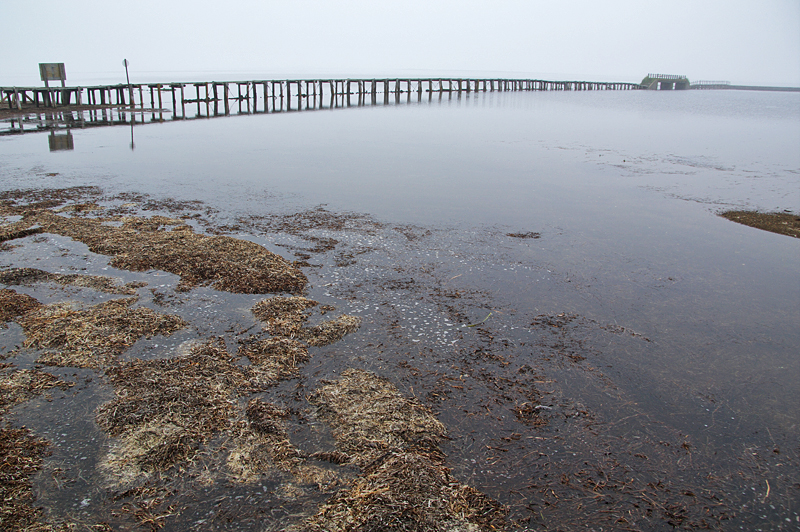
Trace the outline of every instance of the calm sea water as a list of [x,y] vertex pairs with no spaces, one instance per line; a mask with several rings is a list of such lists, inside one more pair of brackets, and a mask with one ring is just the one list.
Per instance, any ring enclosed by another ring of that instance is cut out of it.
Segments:
[[[72,130],[74,150],[50,152],[44,132],[0,137],[0,189],[96,185],[108,192],[140,192],[159,198],[202,201],[215,209],[220,224],[245,216],[295,212],[323,205],[330,212],[358,212],[380,222],[431,229],[435,237],[391,260],[429,262],[460,287],[485,293],[505,334],[515,346],[525,345],[524,328],[535,315],[565,313],[647,338],[647,345],[598,344],[592,364],[613,382],[617,400],[609,400],[563,368],[550,368],[560,396],[586,406],[604,419],[605,430],[624,439],[638,437],[615,421],[623,416],[619,404],[636,405],[634,415],[684,434],[707,460],[708,475],[733,468],[753,449],[771,449],[776,456],[760,463],[764,480],[781,477],[784,491],[765,499],[763,479],[751,487],[769,526],[797,526],[800,475],[795,471],[800,433],[800,247],[798,240],[738,225],[716,216],[727,209],[800,212],[800,94],[724,91],[636,92],[474,94],[410,104],[219,118]],[[376,294],[356,292],[351,301],[369,322],[379,323]],[[309,274],[317,289],[338,279],[332,267]],[[536,231],[540,238],[519,241],[505,234]],[[442,408],[443,421],[457,419],[459,413]],[[387,255],[360,266],[368,277],[371,263],[390,260]],[[401,308],[400,302],[385,300],[379,304]],[[481,320],[486,312],[476,309],[472,319]]]

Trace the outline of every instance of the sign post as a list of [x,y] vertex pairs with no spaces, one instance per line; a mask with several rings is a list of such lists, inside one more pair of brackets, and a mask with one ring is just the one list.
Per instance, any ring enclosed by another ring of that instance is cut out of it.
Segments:
[[[60,80],[63,89],[65,87],[66,73],[64,63],[39,63],[39,65],[41,80],[45,82],[45,87],[49,90],[49,80]],[[48,90],[48,94],[50,99],[50,103],[51,107],[55,107],[56,101],[55,95]]]

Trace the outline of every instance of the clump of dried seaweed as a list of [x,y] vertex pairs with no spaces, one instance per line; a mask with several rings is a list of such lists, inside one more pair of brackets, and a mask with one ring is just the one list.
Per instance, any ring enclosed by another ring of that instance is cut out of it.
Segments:
[[310,395],[309,400],[315,407],[319,418],[330,425],[338,447],[361,466],[368,464],[387,451],[411,451],[423,454],[439,462],[442,457],[438,445],[446,432],[444,427],[426,407],[415,400],[404,397],[389,381],[369,372],[348,368],[337,381],[328,382]]
[[33,268],[11,268],[0,272],[0,284],[13,285],[28,285],[39,282],[53,282],[63,285],[91,288],[106,293],[124,295],[135,295],[137,287],[142,285],[138,283],[131,283],[124,285],[119,284],[115,279],[105,276],[101,276],[74,274],[56,274]]
[[274,384],[279,380],[297,376],[299,365],[308,361],[309,357],[307,346],[295,340],[288,338],[267,338],[244,343],[239,347],[238,355],[247,357],[253,365],[257,378],[266,384]]
[[120,354],[140,338],[171,334],[188,324],[177,316],[160,314],[148,308],[133,308],[136,297],[112,300],[86,308],[78,309],[67,303],[58,303],[40,307],[23,315],[16,320],[23,328],[26,335],[24,347],[46,350],[38,356],[40,363],[49,365],[92,368],[99,369],[108,365]]
[[[299,340],[310,346],[322,346],[334,343],[342,339],[345,335],[357,330],[361,322],[360,318],[348,315],[342,315],[314,326],[308,327],[304,326],[309,317],[308,310],[319,305],[318,302],[300,296],[291,296],[285,297],[279,296],[263,300],[257,303],[251,310],[256,317],[264,323],[265,330],[274,337],[281,337]],[[333,308],[326,305],[320,310],[329,311]]]
[[40,307],[42,305],[34,298],[24,294],[20,294],[11,289],[0,289],[0,327],[6,327],[5,323],[32,310]]
[[204,444],[216,435],[225,434],[230,438],[224,447],[229,451],[226,460],[229,478],[238,482],[252,482],[274,468],[290,473],[301,483],[325,490],[340,485],[340,477],[336,472],[307,463],[306,457],[289,441],[285,421],[290,413],[258,398],[251,398],[243,413],[237,406],[237,398],[261,391],[277,382],[277,376],[289,373],[277,361],[267,364],[268,369],[237,365],[221,341],[213,341],[194,348],[190,354],[168,359],[145,361],[138,360],[108,369],[107,373],[115,389],[115,398],[97,409],[96,422],[109,434],[117,437],[101,466],[112,485],[125,486],[148,477],[149,473],[165,471],[174,466],[191,462]]
[[6,364],[0,364],[0,415],[15,405],[26,401],[37,395],[42,394],[47,390],[57,387],[64,391],[75,384],[71,382],[63,381],[51,374],[34,369],[14,369],[14,365]]
[[316,408],[317,416],[330,425],[338,447],[362,467],[362,474],[351,488],[337,494],[301,525],[303,530],[338,532],[387,530],[396,531],[462,531],[495,530],[504,528],[507,509],[478,491],[454,480],[443,465],[443,456],[437,445],[445,435],[444,427],[429,410],[415,400],[406,398],[388,381],[368,372],[349,368],[337,381],[327,382],[308,398]]
[[302,523],[302,530],[334,532],[400,531],[429,532],[470,532],[484,530],[499,530],[505,528],[506,511],[503,506],[470,487],[460,484],[451,477],[448,469],[434,464],[418,454],[401,452],[392,454],[364,469],[364,475],[356,481],[353,487],[336,495],[319,509],[318,513]]
[[361,322],[360,318],[348,315],[342,315],[330,320],[326,321],[318,325],[301,329],[299,337],[301,340],[312,346],[322,346],[331,344],[340,341],[345,335],[357,330]]
[[27,222],[16,222],[6,225],[0,226],[0,242],[4,242],[28,236],[42,232],[41,227],[35,224]]
[[116,482],[123,484],[149,472],[165,470],[176,464],[190,459],[213,434],[230,428],[236,415],[235,398],[241,394],[259,391],[251,382],[246,368],[234,364],[235,360],[226,350],[221,342],[213,341],[195,348],[187,355],[166,359],[144,361],[136,360],[108,369],[107,374],[115,388],[115,398],[97,409],[96,422],[111,436],[120,436],[102,466]]
[[[92,252],[113,256],[111,264],[117,268],[139,271],[158,269],[179,275],[181,279],[177,290],[188,290],[198,285],[209,284],[219,290],[238,293],[300,292],[307,283],[306,277],[286,260],[255,243],[223,236],[207,236],[194,233],[191,227],[176,220],[161,217],[124,219],[121,227],[104,224],[101,220],[60,216],[48,211],[39,211],[27,215],[26,221],[40,223],[42,231],[70,237],[86,244]],[[172,230],[165,230],[164,226],[171,226]]]
[[288,412],[258,398],[251,398],[245,410],[245,418],[239,422],[236,432],[235,445],[228,457],[227,464],[231,478],[238,482],[251,482],[257,480],[266,472],[274,468],[290,473],[299,484],[310,485],[320,491],[329,491],[340,486],[343,482],[342,476],[336,471],[309,463],[308,458],[289,441],[285,420],[290,416]]
[[12,428],[8,423],[0,426],[0,526],[4,530],[50,530],[51,528],[41,524],[42,510],[33,506],[35,500],[30,479],[41,467],[42,459],[46,452],[47,444],[45,440],[34,438],[26,428]]
[[276,336],[294,337],[299,333],[302,326],[308,319],[307,310],[318,305],[319,302],[302,297],[282,297],[278,296],[260,301],[250,310],[263,323],[265,328],[271,335]]

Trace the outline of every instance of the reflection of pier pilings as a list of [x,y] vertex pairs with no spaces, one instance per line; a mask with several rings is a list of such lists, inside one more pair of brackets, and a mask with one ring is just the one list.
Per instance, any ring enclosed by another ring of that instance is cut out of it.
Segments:
[[454,78],[386,79],[328,79],[294,80],[225,81],[102,86],[48,90],[53,91],[69,90],[73,96],[69,99],[47,99],[35,97],[46,89],[0,88],[0,105],[27,112],[24,120],[12,117],[10,130],[0,131],[0,135],[53,129],[60,126],[87,127],[164,121],[166,113],[173,120],[216,117],[237,114],[272,113],[397,104],[437,100],[482,92],[532,91],[636,90],[641,88],[639,84],[578,81],[555,81],[524,79],[475,79]]

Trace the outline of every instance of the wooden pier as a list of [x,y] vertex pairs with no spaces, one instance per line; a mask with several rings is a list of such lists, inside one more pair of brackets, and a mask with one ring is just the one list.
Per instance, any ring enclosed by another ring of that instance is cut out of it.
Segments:
[[0,136],[41,131],[57,132],[66,129],[125,125],[228,116],[238,114],[257,114],[419,103],[474,96],[478,93],[499,93],[513,91],[571,91],[636,90],[641,88],[638,84],[518,79],[430,78],[420,79],[326,79],[187,82],[52,88],[0,87],[0,111],[11,115],[0,123]]
[[524,79],[498,79],[444,78],[408,79],[323,79],[187,82],[54,88],[40,87],[0,87],[0,107],[21,111],[32,109],[83,106],[107,106],[170,110],[177,116],[186,116],[186,105],[196,107],[196,114],[230,114],[232,105],[240,104],[252,106],[252,111],[257,112],[260,101],[263,109],[299,110],[321,106],[342,106],[387,104],[405,97],[407,101],[422,100],[425,94],[431,100],[435,95],[468,94],[474,92],[517,91],[534,91],[635,90],[640,88],[638,84],[579,81],[555,81]]

